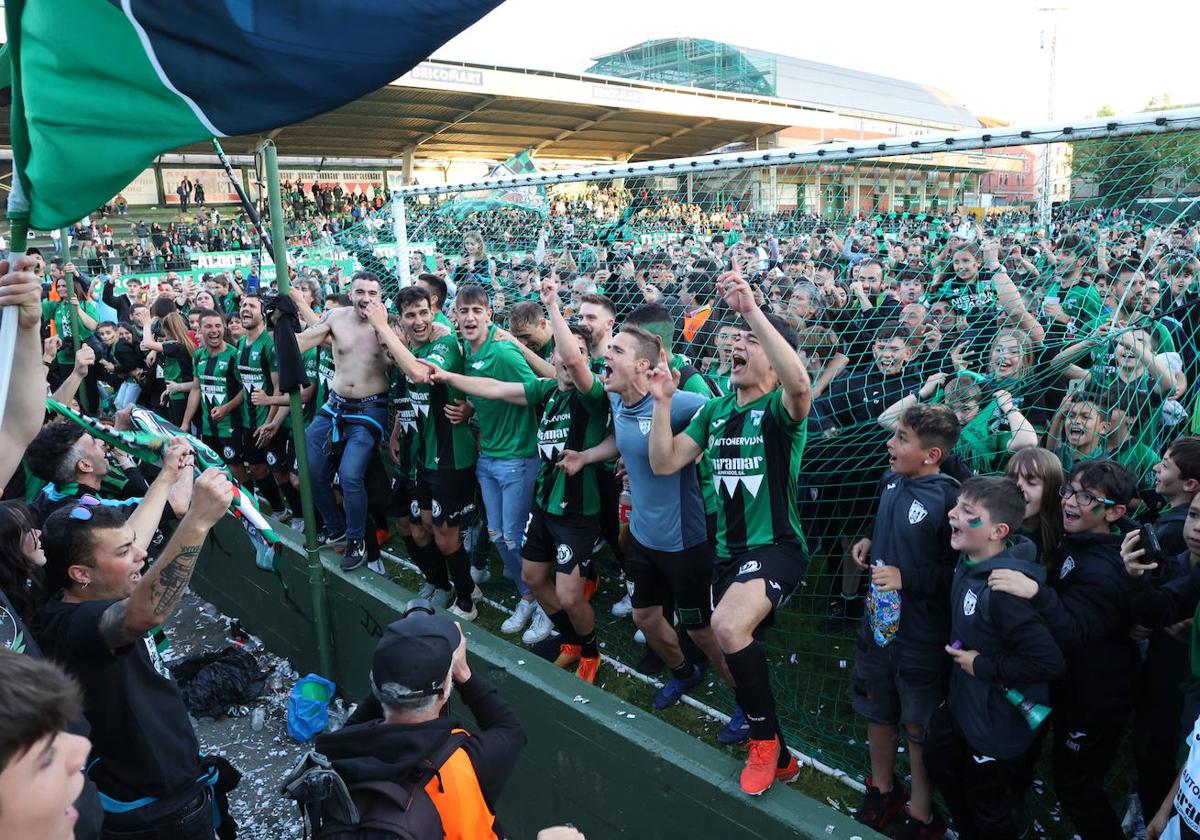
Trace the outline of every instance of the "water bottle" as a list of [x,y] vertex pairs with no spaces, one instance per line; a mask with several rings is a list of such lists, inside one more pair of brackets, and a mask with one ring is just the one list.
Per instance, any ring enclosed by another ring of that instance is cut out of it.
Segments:
[[251,726],[253,731],[260,731],[264,728],[265,722],[265,710],[262,706],[258,706],[253,710],[251,718]]
[[624,477],[623,484],[618,501],[619,521],[623,524],[628,525],[632,508],[632,496],[629,487],[628,477]]
[[[868,586],[867,607],[870,617],[874,640],[880,647],[885,646],[894,640],[899,627],[901,597],[898,591],[881,592],[873,582]],[[885,565],[883,559],[876,559],[875,565],[881,567]]]

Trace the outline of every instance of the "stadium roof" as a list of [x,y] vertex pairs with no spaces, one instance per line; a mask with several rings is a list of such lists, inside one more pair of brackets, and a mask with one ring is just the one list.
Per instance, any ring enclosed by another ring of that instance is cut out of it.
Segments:
[[938,88],[799,58],[694,38],[669,38],[648,41],[598,57],[588,72],[634,79],[665,81],[714,89],[754,91],[787,100],[909,118],[951,126],[974,127],[979,124],[964,105]]

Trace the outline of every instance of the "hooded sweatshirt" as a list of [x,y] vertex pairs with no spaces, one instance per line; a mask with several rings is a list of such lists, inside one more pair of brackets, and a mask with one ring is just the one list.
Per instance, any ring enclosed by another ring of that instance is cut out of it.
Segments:
[[1046,622],[1067,659],[1067,675],[1056,688],[1056,703],[1085,704],[1095,708],[1118,709],[1132,705],[1137,694],[1140,659],[1137,644],[1130,637],[1133,615],[1132,598],[1134,587],[1125,571],[1120,551],[1123,534],[1138,527],[1131,519],[1123,518],[1110,533],[1065,534],[1057,547],[1062,560],[1058,579],[1050,585],[1042,584],[1031,602]]
[[[358,782],[392,780],[414,767],[441,746],[454,729],[465,728],[449,717],[444,716],[427,722],[407,724],[391,724],[378,721],[352,725],[318,736],[314,746],[329,759],[333,767],[348,785]],[[497,802],[527,740],[520,722],[493,686],[481,677],[473,674],[469,681],[455,686],[458,693],[478,723],[479,732],[472,732],[462,746],[472,765],[485,801],[494,815]],[[504,836],[497,823],[493,828],[498,837]]]
[[[885,565],[898,567],[901,573],[900,622],[896,640],[907,663],[939,668],[945,663],[943,649],[949,629],[948,597],[957,554],[949,546],[950,532],[947,514],[956,503],[960,483],[941,472],[912,479],[888,470],[880,482],[880,500],[872,531],[871,564],[881,561]],[[863,628],[867,639],[871,639],[871,615],[864,614]]]
[[995,569],[1014,569],[1042,583],[1046,570],[1036,562],[1036,549],[1030,540],[1015,536],[1010,547],[994,557],[975,563],[962,559],[955,570],[951,594],[951,638],[962,642],[962,649],[979,651],[973,665],[974,677],[956,666],[950,674],[949,708],[969,744],[978,753],[1000,759],[1014,758],[1024,754],[1036,737],[1016,707],[1006,698],[1006,689],[1015,689],[1032,702],[1046,704],[1049,700],[1049,682],[1064,673],[1064,658],[1046,625],[1028,600],[989,589],[988,576]]

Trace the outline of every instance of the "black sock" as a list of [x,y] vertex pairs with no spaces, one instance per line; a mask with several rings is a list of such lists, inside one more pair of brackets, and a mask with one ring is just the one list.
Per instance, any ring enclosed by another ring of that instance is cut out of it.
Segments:
[[273,476],[269,475],[260,478],[256,478],[255,481],[259,491],[263,497],[271,507],[273,512],[278,512],[282,510],[284,506],[279,490],[279,488]]
[[671,669],[673,677],[680,680],[685,680],[693,677],[695,673],[696,667],[690,663],[686,659],[678,666]]
[[779,741],[780,747],[779,757],[777,763],[777,767],[782,768],[787,766],[790,760],[790,754],[787,747],[786,742],[781,723],[776,718],[776,735]]
[[458,598],[460,602],[469,602],[474,591],[475,585],[470,573],[470,559],[466,552],[461,546],[454,553],[445,556],[445,561],[449,569],[449,577],[454,583]]
[[775,715],[775,704],[770,687],[768,666],[764,648],[760,642],[752,641],[748,646],[734,653],[726,653],[725,658],[735,684],[735,696],[749,723],[751,740],[769,740],[777,736],[778,725]]
[[445,560],[432,542],[424,546],[416,545],[417,556],[421,559],[416,561],[427,581],[439,590],[450,590],[451,586],[447,572]]
[[577,634],[581,640],[581,657],[596,658],[599,654],[596,632],[594,628],[588,635]]
[[[408,559],[420,567],[418,556],[419,549],[415,542],[411,536],[401,537],[406,548]],[[424,573],[424,569],[420,570]]]
[[302,512],[302,504],[299,490],[291,484],[290,480],[279,483],[284,498],[288,507],[294,515],[300,516]]
[[560,610],[553,613],[546,612],[547,617],[559,634],[561,643],[566,644],[577,644],[581,643],[565,610]]

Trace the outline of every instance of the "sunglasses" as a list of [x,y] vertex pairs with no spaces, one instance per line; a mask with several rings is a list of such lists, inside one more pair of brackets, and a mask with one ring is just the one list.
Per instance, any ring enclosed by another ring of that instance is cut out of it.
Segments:
[[103,504],[98,498],[90,495],[86,495],[79,498],[76,505],[72,509],[69,515],[70,519],[81,521],[90,521],[93,517],[93,508]]
[[1073,496],[1077,498],[1079,504],[1085,507],[1089,507],[1097,502],[1110,506],[1117,504],[1115,501],[1102,497],[1097,496],[1085,490],[1077,490],[1068,485],[1063,485],[1059,491],[1060,497],[1065,500]]

